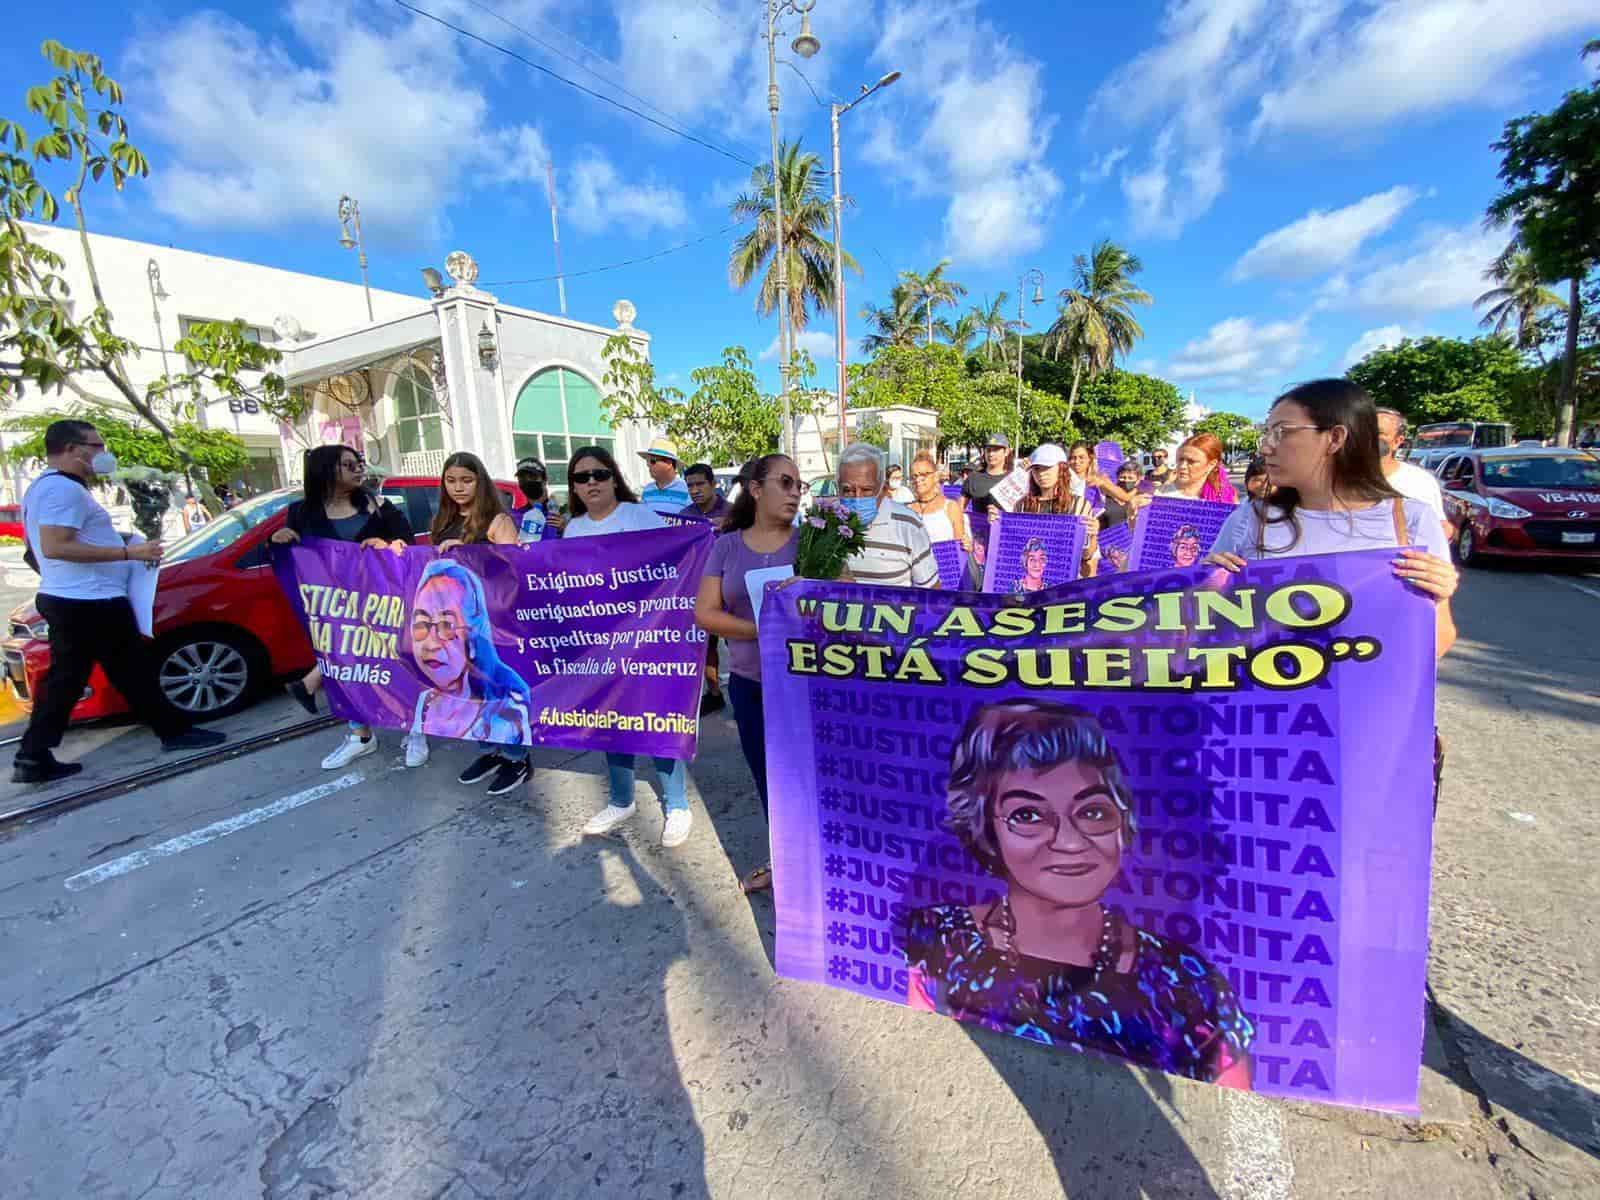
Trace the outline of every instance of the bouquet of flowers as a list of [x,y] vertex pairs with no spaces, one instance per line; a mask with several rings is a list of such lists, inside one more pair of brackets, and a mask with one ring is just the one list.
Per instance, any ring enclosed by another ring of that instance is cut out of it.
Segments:
[[839,577],[847,561],[861,546],[866,528],[860,517],[834,502],[821,501],[801,520],[801,530],[794,568],[795,575],[800,578],[833,580]]
[[163,517],[171,506],[172,498],[182,484],[182,476],[145,466],[128,466],[115,472],[111,478],[125,489],[134,512],[134,524],[148,540],[159,540],[162,532]]

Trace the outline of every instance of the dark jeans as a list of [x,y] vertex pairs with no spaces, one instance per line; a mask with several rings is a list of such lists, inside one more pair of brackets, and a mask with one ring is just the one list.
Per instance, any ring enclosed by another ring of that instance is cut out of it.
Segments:
[[126,699],[130,715],[149,724],[163,741],[188,731],[191,722],[166,701],[157,684],[155,663],[127,599],[72,600],[39,593],[34,604],[48,623],[51,664],[34,702],[29,724],[19,746],[19,757],[42,760],[61,742],[73,709],[83,694],[95,662],[99,663],[112,685]]
[[755,780],[764,817],[768,816],[768,793],[762,684],[736,674],[729,674],[727,690],[733,707],[742,750]]

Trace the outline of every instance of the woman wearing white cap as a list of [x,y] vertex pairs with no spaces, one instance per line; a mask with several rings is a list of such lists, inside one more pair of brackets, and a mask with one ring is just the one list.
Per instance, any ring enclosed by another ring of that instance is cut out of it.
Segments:
[[680,460],[674,442],[665,438],[656,438],[639,455],[645,460],[652,482],[642,489],[638,500],[660,515],[675,516],[692,501],[686,484],[680,475]]
[[1095,575],[1098,556],[1098,530],[1094,510],[1084,495],[1073,490],[1071,472],[1066,468],[1067,454],[1059,445],[1047,443],[1039,446],[1029,458],[1029,488],[1017,507],[1019,512],[1076,516],[1087,518],[1087,532],[1083,549],[1080,578]]

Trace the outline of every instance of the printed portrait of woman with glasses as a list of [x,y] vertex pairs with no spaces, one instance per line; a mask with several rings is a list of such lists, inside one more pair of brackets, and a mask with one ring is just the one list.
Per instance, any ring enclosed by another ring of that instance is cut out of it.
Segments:
[[1006,884],[1002,897],[973,906],[943,905],[913,910],[897,934],[910,967],[907,1004],[1062,1048],[1098,1053],[1190,1078],[1242,1089],[1251,1088],[1249,1048],[1255,1032],[1224,978],[1194,949],[1131,924],[1103,899],[1134,843],[1133,797],[1099,722],[1084,709],[1050,702],[1018,700],[984,706],[971,715],[952,753],[945,821],[976,861]]
[[483,585],[476,572],[456,561],[442,557],[428,563],[422,573],[411,605],[410,636],[413,657],[427,685],[417,700],[412,733],[514,745],[530,745],[531,690],[521,675],[503,661],[494,645]]

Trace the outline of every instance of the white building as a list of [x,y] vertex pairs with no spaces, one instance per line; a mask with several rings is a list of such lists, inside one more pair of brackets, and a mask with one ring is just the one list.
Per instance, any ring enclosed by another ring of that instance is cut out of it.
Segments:
[[[646,476],[635,452],[648,442],[649,430],[632,422],[613,430],[600,404],[604,344],[622,331],[648,356],[650,336],[632,327],[633,305],[621,300],[613,308],[614,328],[504,305],[475,286],[478,266],[460,250],[446,260],[450,281],[430,297],[371,290],[372,321],[362,285],[93,233],[90,245],[114,328],[142,349],[126,366],[136,389],[186,368],[172,348],[194,322],[242,319],[284,356],[276,370],[309,402],[308,414],[295,428],[279,425],[250,400],[212,398],[197,423],[237,433],[252,456],[242,481],[255,491],[299,482],[304,449],[339,441],[362,450],[375,469],[385,474],[436,474],[449,451],[468,450],[480,455],[496,478],[511,479],[517,457],[532,453],[546,460],[554,486],[562,488],[570,448],[591,442],[612,448],[631,478]],[[29,235],[62,257],[73,310],[89,305],[90,286],[75,230],[30,224]],[[77,400],[68,393],[41,395],[31,389],[12,413],[68,411]],[[34,472],[15,465],[4,489],[14,497]],[[112,408],[126,407],[113,388],[90,388]]]
[[[897,464],[908,470],[911,460],[920,450],[937,451],[938,421],[936,411],[905,405],[896,405],[882,408],[848,408],[845,415],[847,440],[853,441],[856,429],[875,418],[884,428],[888,437],[888,458],[891,464]],[[839,436],[836,415],[831,413],[818,419],[801,421],[795,437],[796,460],[803,479],[808,481],[833,472],[839,450]]]

